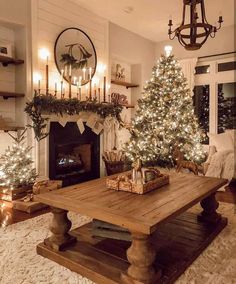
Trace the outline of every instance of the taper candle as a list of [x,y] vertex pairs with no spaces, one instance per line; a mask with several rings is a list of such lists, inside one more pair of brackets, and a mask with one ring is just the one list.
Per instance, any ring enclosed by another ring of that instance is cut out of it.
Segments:
[[85,82],[86,78],[86,68],[83,68],[83,79]]

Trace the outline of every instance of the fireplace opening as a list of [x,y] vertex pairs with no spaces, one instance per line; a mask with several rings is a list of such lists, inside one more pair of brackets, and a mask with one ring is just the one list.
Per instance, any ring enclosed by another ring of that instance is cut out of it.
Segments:
[[81,134],[76,123],[72,122],[68,122],[64,128],[58,122],[51,122],[49,138],[49,175],[50,179],[58,179],[63,181],[63,186],[67,186],[97,178],[100,176],[100,137],[93,132],[90,128],[85,125],[85,131]]

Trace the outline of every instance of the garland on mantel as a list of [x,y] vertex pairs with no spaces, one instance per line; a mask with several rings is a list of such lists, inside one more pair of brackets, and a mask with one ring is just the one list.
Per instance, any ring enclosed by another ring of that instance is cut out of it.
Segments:
[[34,124],[28,126],[34,129],[35,134],[35,138],[39,141],[47,137],[49,133],[45,131],[47,124],[49,118],[41,116],[44,114],[48,115],[53,114],[63,116],[64,114],[71,115],[77,115],[81,112],[91,112],[96,113],[103,118],[110,116],[116,117],[119,122],[122,121],[120,115],[122,110],[122,106],[111,103],[99,103],[95,100],[80,101],[76,98],[68,99],[58,99],[51,95],[43,95],[35,95],[32,101],[26,103],[25,111],[30,117],[33,123]]

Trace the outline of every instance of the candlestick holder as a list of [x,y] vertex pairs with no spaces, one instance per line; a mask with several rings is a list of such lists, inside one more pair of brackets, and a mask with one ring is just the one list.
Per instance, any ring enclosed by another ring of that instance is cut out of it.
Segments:
[[46,65],[46,93],[48,96],[49,92],[49,67],[47,63]]
[[90,78],[89,83],[89,100],[92,100],[92,81]]
[[71,100],[71,89],[72,81],[72,77],[70,74],[69,79],[69,97]]
[[61,81],[61,98],[63,98],[63,81]]
[[106,102],[106,78],[104,75],[104,82],[103,95],[103,102]]

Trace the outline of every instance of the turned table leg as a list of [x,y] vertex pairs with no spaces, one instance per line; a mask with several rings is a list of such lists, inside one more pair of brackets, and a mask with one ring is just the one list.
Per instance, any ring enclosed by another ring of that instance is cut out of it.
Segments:
[[67,214],[68,211],[61,209],[53,207],[52,206],[51,211],[53,215],[52,221],[49,228],[52,233],[52,234],[49,238],[44,240],[45,245],[57,251],[63,250],[66,246],[75,242],[76,242],[76,238],[68,234],[69,231],[71,227],[71,221],[68,219]]
[[156,253],[155,249],[152,245],[150,241],[150,236],[148,235],[132,232],[132,243],[130,247],[127,251],[127,257],[130,264],[126,274],[123,273],[121,277],[124,283],[141,284],[147,284],[156,283],[157,279],[159,279],[161,275],[161,272],[156,272],[153,266],[154,260],[155,262]]
[[215,195],[215,193],[214,193],[202,200],[200,203],[203,209],[203,210],[199,216],[198,214],[198,221],[202,222],[215,223],[216,223],[221,220],[221,215],[218,213],[216,211],[219,206],[219,204],[216,200]]

